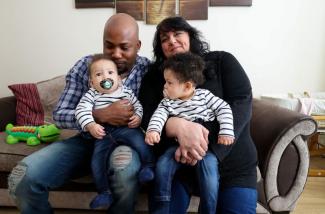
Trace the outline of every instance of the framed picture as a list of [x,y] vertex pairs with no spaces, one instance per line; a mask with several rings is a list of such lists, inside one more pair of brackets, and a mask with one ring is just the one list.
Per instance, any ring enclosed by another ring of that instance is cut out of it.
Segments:
[[114,8],[115,6],[115,0],[75,0],[75,7],[78,8],[100,8],[109,7]]
[[208,0],[179,0],[179,14],[183,17],[188,20],[207,20],[208,18],[208,4],[209,4]]
[[144,20],[144,0],[116,0],[116,12],[119,13],[126,13],[130,15],[137,20]]
[[163,19],[167,17],[176,15],[176,13],[182,16],[188,20],[208,20],[208,6],[252,6],[252,0],[75,0],[75,8],[102,8],[100,7],[116,8],[116,13],[126,13],[130,15],[136,19],[141,21],[145,20],[146,24],[157,24]]
[[252,6],[252,0],[210,0],[210,6]]
[[156,24],[158,23],[165,18],[166,18],[170,16],[174,16],[176,13],[175,8],[176,10],[176,1],[174,0],[146,0],[146,23],[149,24]]

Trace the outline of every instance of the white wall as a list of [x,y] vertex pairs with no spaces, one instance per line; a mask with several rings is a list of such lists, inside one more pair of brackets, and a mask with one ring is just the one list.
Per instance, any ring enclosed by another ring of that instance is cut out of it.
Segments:
[[[234,54],[248,73],[252,83],[254,94],[309,91],[325,91],[325,1],[321,0],[308,1],[304,0],[253,0],[253,7],[209,7],[209,21],[190,21],[190,23],[197,27],[211,44],[211,50],[225,50]],[[0,97],[10,95],[7,85],[15,83],[34,82],[42,80],[66,73],[71,66],[82,56],[102,51],[102,34],[103,26],[107,18],[115,12],[112,8],[96,9],[74,9],[74,0],[35,0],[31,1],[11,0],[1,2],[0,13],[0,70],[1,74],[0,83]],[[151,58],[152,52],[151,42],[155,26],[149,25],[139,22],[140,28],[140,36],[143,45],[140,54]]]

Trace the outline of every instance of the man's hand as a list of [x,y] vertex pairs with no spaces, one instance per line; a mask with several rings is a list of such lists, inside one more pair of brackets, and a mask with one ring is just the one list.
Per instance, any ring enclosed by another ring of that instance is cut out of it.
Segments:
[[128,100],[119,100],[104,108],[100,109],[93,110],[93,115],[96,121],[96,122],[101,123],[108,123],[108,124],[117,126],[126,125],[130,122],[130,119],[134,113],[134,111],[133,107],[129,102]]
[[140,126],[141,122],[141,118],[137,115],[136,114],[134,115],[130,118],[130,122],[128,123],[128,127],[131,128],[136,128]]
[[175,157],[177,161],[181,161],[181,157],[190,160],[188,159],[192,158],[196,160],[201,160],[205,155],[208,148],[208,136],[209,132],[206,128],[201,125],[197,123],[188,121],[184,119],[175,117],[172,117],[167,120],[166,127],[167,137],[176,137],[180,146],[179,151],[180,149],[181,155]]
[[151,131],[147,132],[145,137],[145,141],[148,145],[152,145],[153,147],[154,143],[159,143],[160,139],[160,134],[158,132],[154,131]]
[[104,130],[104,127],[99,124],[98,124],[94,122],[87,124],[85,128],[88,132],[89,131],[92,136],[97,139],[102,139],[106,134]]

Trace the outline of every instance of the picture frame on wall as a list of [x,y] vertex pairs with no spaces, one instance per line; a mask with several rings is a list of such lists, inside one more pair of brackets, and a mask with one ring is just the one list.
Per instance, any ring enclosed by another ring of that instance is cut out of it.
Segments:
[[165,1],[157,0],[146,0],[146,24],[157,24],[162,20],[170,16],[175,16],[176,14],[176,1],[174,0],[163,0]]
[[252,6],[252,0],[210,0],[210,6]]
[[144,20],[144,0],[116,0],[116,13],[126,13],[130,15],[137,20]]
[[106,8],[104,7],[114,8],[115,6],[115,0],[75,0],[75,7],[78,8]]
[[179,0],[179,14],[187,20],[207,20],[208,18],[208,10],[209,0]]
[[252,0],[75,0],[75,8],[115,8],[117,13],[126,13],[132,16],[137,20],[146,22],[146,24],[156,24],[165,18],[171,16],[178,14],[183,17],[187,20],[208,20],[208,6],[252,6]]

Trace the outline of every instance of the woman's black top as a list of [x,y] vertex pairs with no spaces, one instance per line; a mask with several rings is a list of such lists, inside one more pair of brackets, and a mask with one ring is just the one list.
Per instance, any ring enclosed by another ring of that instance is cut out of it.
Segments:
[[[250,82],[244,70],[234,56],[229,53],[221,51],[215,51],[209,53],[204,56],[206,67],[204,71],[204,75],[206,80],[204,84],[198,87],[210,90],[215,95],[225,100],[231,107],[234,119],[234,123],[235,143],[230,146],[221,145],[214,142],[209,144],[209,148],[215,153],[219,160],[220,188],[237,187],[256,188],[256,177],[257,155],[255,146],[250,135],[250,122],[252,110],[252,92]],[[142,121],[142,127],[146,130],[151,117],[163,97],[163,87],[165,82],[163,76],[163,72],[160,65],[153,64],[143,79],[140,90],[139,99],[143,107],[144,113]],[[165,135],[163,130],[161,141],[154,149],[157,155],[160,155],[170,143],[175,143],[174,139],[168,139]],[[217,121],[204,124],[209,130],[211,135],[216,138],[219,127]]]

